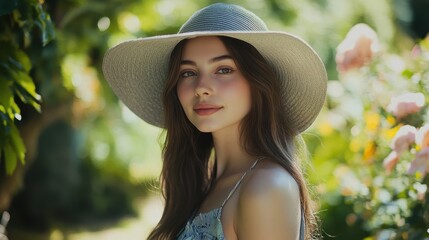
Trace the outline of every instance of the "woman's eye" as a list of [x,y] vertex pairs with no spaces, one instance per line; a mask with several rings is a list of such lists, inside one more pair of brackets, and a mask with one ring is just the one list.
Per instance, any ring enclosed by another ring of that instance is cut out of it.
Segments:
[[191,77],[196,76],[195,72],[191,71],[183,71],[185,72],[181,72],[180,77],[183,78]]
[[222,68],[220,68],[217,72],[217,73],[224,74],[228,74],[233,72],[233,69],[232,68],[224,67]]

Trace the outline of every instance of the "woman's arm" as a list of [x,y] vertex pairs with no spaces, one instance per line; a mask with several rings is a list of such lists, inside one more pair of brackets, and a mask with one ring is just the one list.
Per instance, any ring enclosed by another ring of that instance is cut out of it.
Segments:
[[300,198],[298,185],[291,175],[285,170],[279,166],[256,169],[249,178],[243,185],[240,191],[236,215],[235,228],[238,239],[253,240],[267,239],[274,240],[295,240],[299,239],[300,220],[301,216]]

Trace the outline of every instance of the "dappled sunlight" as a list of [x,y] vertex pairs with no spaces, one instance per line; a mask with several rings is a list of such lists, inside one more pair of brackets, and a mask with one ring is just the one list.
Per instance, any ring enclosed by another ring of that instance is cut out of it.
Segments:
[[[125,40],[177,32],[181,24],[196,10],[211,1],[184,0],[104,1],[24,1],[21,8],[7,1],[1,6],[0,31],[1,38],[0,67],[4,74],[0,76],[0,159],[2,174],[0,180],[0,213],[6,210],[11,214],[6,230],[11,240],[74,240],[145,239],[159,220],[163,209],[159,178],[162,168],[163,131],[142,121],[115,96],[104,78],[101,67],[106,50]],[[413,1],[364,0],[350,1],[325,0],[321,1],[268,1],[246,0],[239,3],[263,17],[270,29],[289,32],[302,36],[322,58],[329,76],[326,102],[319,117],[303,136],[309,150],[310,166],[306,175],[314,190],[325,240],[331,235],[338,239],[361,240],[417,240],[429,238],[429,44],[427,11],[422,4],[423,14],[409,6]]]
[[[72,240],[114,240],[118,239],[137,240],[145,239],[149,234],[151,230],[156,224],[159,220],[162,214],[163,206],[159,196],[150,196],[149,198],[142,200],[137,200],[138,212],[138,218],[131,218],[122,220],[116,225],[104,230],[94,231],[85,231],[73,233],[67,235],[67,239]],[[59,239],[51,238],[50,240],[62,240],[65,238]]]
[[129,12],[122,12],[118,17],[119,25],[123,31],[127,31],[131,33],[135,33],[141,30],[141,24],[139,18],[135,15]]
[[42,234],[35,232],[29,232],[25,234],[12,232],[11,239],[51,240],[114,240],[118,239],[137,240],[146,239],[152,229],[160,219],[163,210],[163,206],[160,195],[152,194],[145,198],[135,199],[136,210],[137,208],[138,210],[137,216],[120,219],[112,223],[106,223],[104,227],[102,223],[96,222],[83,225],[78,227],[70,226],[66,228],[62,227],[52,229],[48,234]]
[[100,31],[106,31],[110,26],[110,19],[107,17],[103,17],[98,20],[97,25]]

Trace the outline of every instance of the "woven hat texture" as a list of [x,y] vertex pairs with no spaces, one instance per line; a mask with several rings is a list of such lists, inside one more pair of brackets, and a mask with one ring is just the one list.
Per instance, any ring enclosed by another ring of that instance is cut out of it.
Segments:
[[266,25],[258,16],[242,7],[230,4],[217,3],[201,9],[193,14],[182,26],[177,34],[163,35],[136,39],[123,42],[108,50],[105,55],[103,62],[103,74],[114,92],[125,105],[138,116],[148,123],[163,128],[163,117],[162,94],[168,71],[169,57],[174,47],[182,40],[202,36],[227,36],[247,42],[256,48],[276,71],[282,82],[283,107],[297,130],[301,133],[312,124],[319,113],[325,101],[327,84],[327,74],[323,63],[315,51],[304,41],[298,37],[285,32],[275,31],[269,31]]

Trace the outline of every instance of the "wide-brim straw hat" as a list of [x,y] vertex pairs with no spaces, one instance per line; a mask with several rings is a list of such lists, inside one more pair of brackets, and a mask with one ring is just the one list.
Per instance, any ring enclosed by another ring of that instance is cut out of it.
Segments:
[[182,40],[202,36],[227,36],[247,42],[255,47],[275,70],[282,82],[283,107],[295,129],[301,132],[308,128],[314,121],[321,109],[325,100],[327,84],[327,74],[323,63],[315,51],[304,41],[298,37],[285,32],[269,31],[266,25],[258,16],[242,7],[236,5],[217,3],[204,8],[194,13],[182,26],[177,34],[140,38],[123,42],[108,50],[103,60],[103,73],[114,92],[125,105],[138,116],[148,123],[163,128],[164,116],[162,101],[162,96],[167,76],[170,55],[174,47]]

